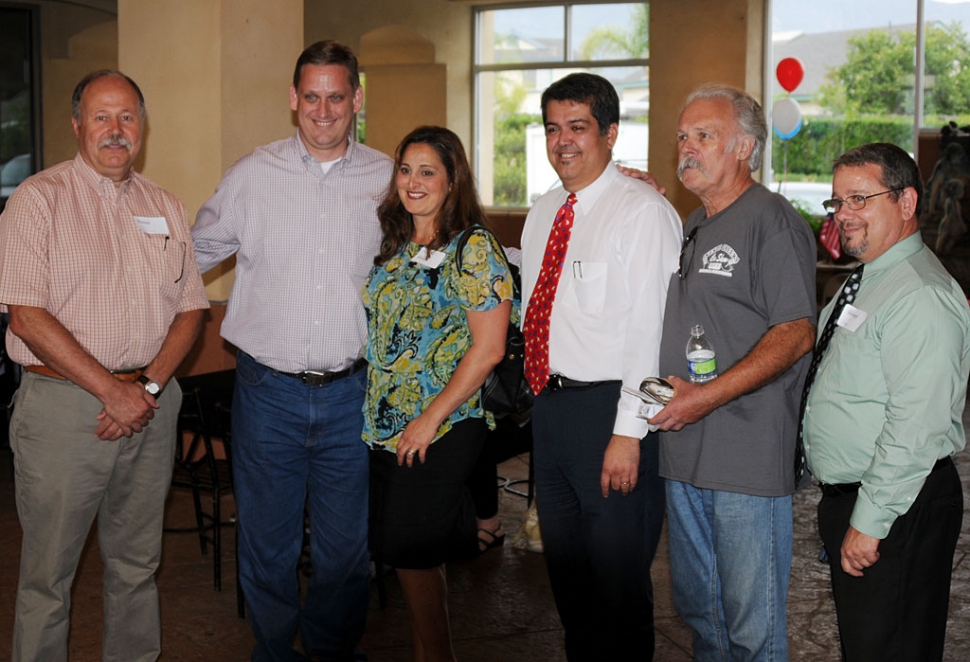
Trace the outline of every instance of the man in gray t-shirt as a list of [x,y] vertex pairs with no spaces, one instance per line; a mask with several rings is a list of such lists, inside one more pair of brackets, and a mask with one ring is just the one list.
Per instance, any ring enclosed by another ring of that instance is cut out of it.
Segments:
[[[662,430],[660,471],[666,482],[674,605],[694,633],[694,659],[702,659],[728,650],[730,659],[787,660],[786,598],[791,564],[792,531],[791,508],[799,399],[815,335],[814,269],[816,244],[808,226],[792,206],[754,181],[750,173],[759,166],[768,131],[760,105],[744,92],[725,86],[706,86],[691,94],[681,115],[678,131],[680,158],[678,175],[686,187],[700,197],[703,204],[687,221],[680,270],[670,279],[659,367],[675,386],[675,398],[650,421]],[[702,325],[716,353],[718,378],[703,384],[689,383],[686,347],[693,325]]]

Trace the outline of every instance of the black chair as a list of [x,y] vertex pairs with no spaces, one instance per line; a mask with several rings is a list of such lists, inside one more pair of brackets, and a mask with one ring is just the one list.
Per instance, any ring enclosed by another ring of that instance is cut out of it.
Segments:
[[[223,520],[222,497],[232,492],[231,412],[231,395],[236,371],[230,370],[179,379],[183,391],[183,400],[178,419],[176,452],[172,486],[191,490],[195,512],[196,526],[184,528],[165,528],[169,532],[196,532],[199,536],[201,552],[206,556],[211,543],[213,554],[213,578],[215,590],[222,591],[222,526],[235,526],[235,515]],[[237,563],[236,579],[239,616],[244,617],[244,604],[239,584]],[[213,439],[221,440],[225,453],[225,459],[218,458],[214,451]],[[207,511],[202,504],[202,493],[211,495],[211,506]]]
[[[219,437],[223,442],[231,479],[232,452],[231,399],[227,401],[215,403],[216,419],[219,430]],[[237,604],[237,612],[240,619],[245,618],[245,600],[242,590],[239,572],[239,529],[237,515],[233,514],[229,519],[234,525],[234,558],[236,570],[235,577]]]

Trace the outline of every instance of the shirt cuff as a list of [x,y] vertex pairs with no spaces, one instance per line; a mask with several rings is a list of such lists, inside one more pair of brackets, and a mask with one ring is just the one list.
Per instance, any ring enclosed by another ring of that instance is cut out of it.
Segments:
[[887,537],[893,524],[897,518],[896,514],[884,509],[881,509],[863,497],[861,489],[848,524],[865,535],[881,540]]
[[615,435],[626,436],[641,439],[650,431],[656,430],[656,426],[650,426],[645,418],[638,417],[637,412],[621,409],[617,411],[613,434]]

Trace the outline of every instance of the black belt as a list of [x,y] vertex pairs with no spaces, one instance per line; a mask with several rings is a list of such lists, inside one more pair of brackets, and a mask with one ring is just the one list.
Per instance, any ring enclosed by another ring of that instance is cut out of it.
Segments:
[[276,371],[278,374],[297,379],[310,386],[318,386],[328,384],[349,376],[357,372],[368,364],[364,358],[359,358],[349,367],[340,371],[330,372],[311,370],[295,373]]
[[[820,484],[819,486],[823,495],[827,497],[836,497],[856,493],[862,485],[861,481],[853,483],[833,484]],[[952,460],[950,456],[946,456],[935,463],[931,471],[931,473],[943,468],[952,464]]]
[[582,388],[606,384],[611,382],[605,381],[586,382],[570,379],[560,374],[551,374],[547,383],[547,388],[553,392],[565,389]]

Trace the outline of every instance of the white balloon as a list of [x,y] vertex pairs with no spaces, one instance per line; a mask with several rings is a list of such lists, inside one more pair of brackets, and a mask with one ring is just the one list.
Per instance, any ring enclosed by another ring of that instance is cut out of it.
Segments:
[[801,129],[803,122],[801,110],[799,105],[796,100],[789,96],[778,100],[772,107],[772,124],[776,134],[783,140],[787,140],[795,136]]

